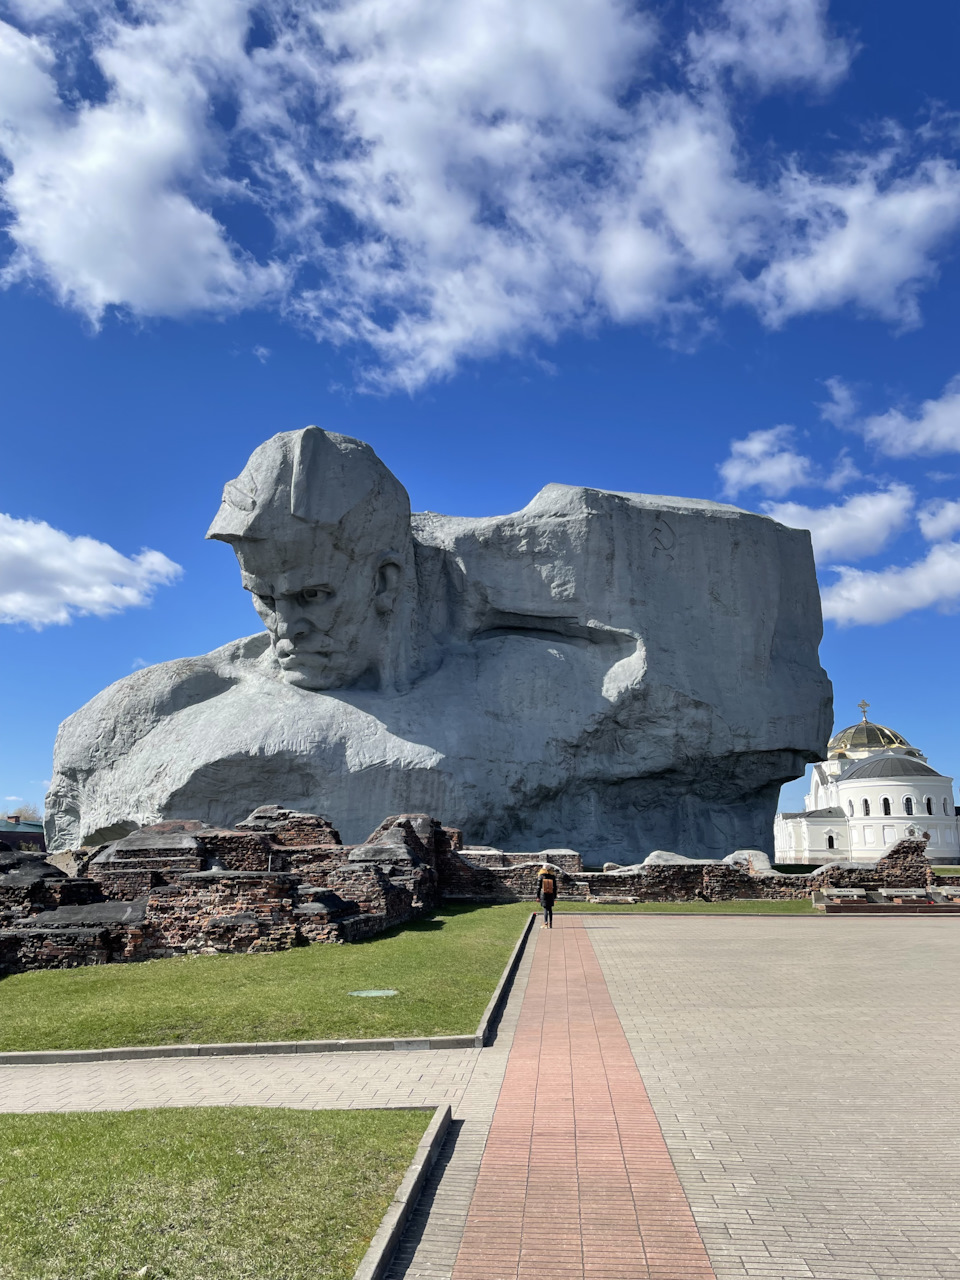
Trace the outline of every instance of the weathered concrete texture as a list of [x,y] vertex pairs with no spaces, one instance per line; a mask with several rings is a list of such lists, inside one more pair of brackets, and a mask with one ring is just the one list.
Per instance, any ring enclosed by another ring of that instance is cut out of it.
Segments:
[[61,726],[48,805],[49,847],[60,850],[113,837],[120,823],[191,817],[228,828],[253,807],[271,803],[330,814],[350,844],[364,838],[370,813],[425,811],[465,830],[469,840],[512,851],[570,844],[588,858],[636,859],[658,847],[718,858],[741,846],[769,849],[779,785],[822,757],[831,720],[830,686],[819,664],[820,607],[808,534],[726,505],[549,484],[520,512],[479,520],[410,512],[404,489],[362,443],[311,429],[276,436],[256,451],[241,476],[229,485],[209,536],[231,543],[266,631],[211,652],[139,671],[105,690]]

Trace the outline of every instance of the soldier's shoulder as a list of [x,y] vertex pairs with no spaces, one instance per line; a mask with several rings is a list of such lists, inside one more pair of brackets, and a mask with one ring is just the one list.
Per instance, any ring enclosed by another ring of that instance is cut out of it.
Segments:
[[68,752],[72,741],[81,740],[86,752],[92,743],[122,738],[129,744],[143,736],[161,719],[189,706],[209,700],[227,692],[249,670],[254,671],[269,646],[269,637],[262,633],[229,643],[204,655],[177,659],[141,668],[109,685],[63,722],[58,737],[58,753]]

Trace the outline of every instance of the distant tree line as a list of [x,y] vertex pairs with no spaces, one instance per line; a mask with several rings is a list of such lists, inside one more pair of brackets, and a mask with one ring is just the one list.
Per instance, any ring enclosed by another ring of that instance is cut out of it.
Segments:
[[24,803],[17,806],[12,807],[0,813],[0,818],[8,820],[12,817],[19,817],[20,821],[33,822],[43,822],[43,813],[36,805],[29,803]]

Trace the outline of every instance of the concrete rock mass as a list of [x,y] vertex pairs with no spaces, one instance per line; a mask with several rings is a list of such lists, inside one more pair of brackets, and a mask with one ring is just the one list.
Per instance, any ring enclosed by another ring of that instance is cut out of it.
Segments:
[[772,824],[779,787],[824,755],[831,718],[831,689],[817,657],[822,618],[808,535],[760,516],[708,502],[549,484],[520,512],[481,519],[410,512],[406,491],[366,444],[312,427],[275,436],[257,449],[238,478],[228,484],[208,537],[231,544],[264,630],[206,655],[148,667],[110,686],[62,724],[47,809],[48,848],[60,851],[117,839],[138,827],[181,818],[229,829],[249,810],[272,803],[294,810],[330,813],[348,843],[365,839],[369,813],[430,812],[471,841],[509,851],[566,845],[592,861],[637,862],[657,847],[717,859],[742,846],[772,851]]

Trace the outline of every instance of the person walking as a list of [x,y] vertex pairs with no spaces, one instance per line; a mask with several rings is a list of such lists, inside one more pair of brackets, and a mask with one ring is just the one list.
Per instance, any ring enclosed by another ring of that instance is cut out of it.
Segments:
[[538,874],[537,898],[541,905],[544,917],[541,928],[552,928],[554,903],[557,895],[557,879],[555,871],[548,864],[544,864]]

